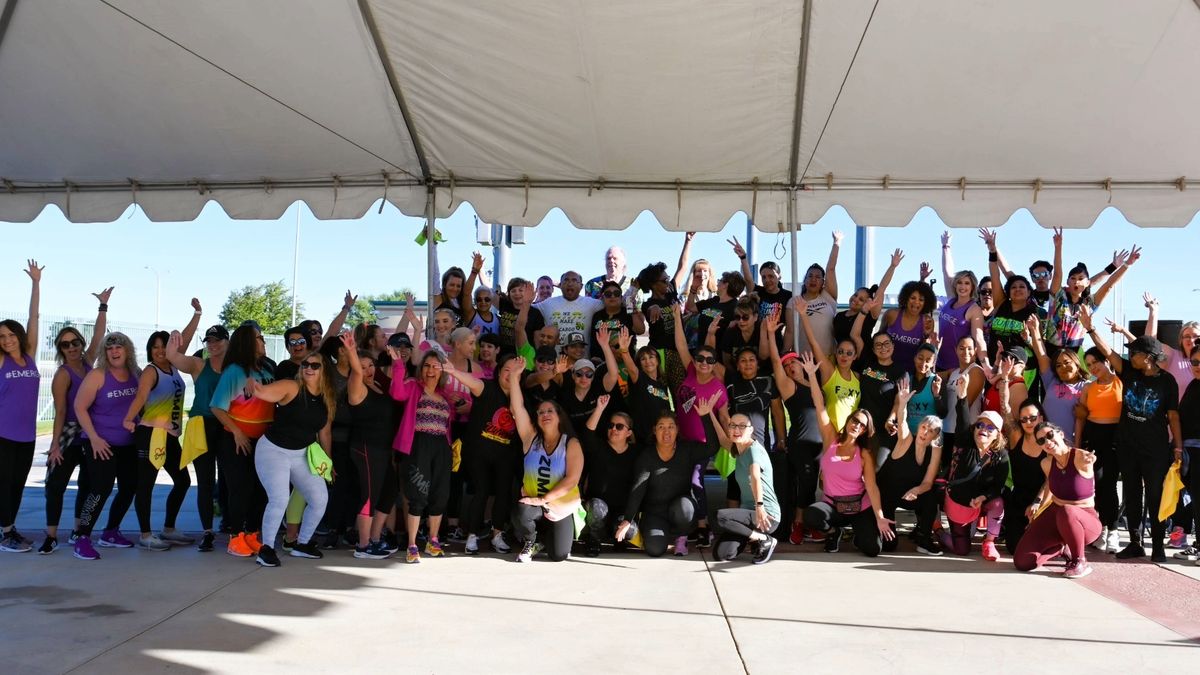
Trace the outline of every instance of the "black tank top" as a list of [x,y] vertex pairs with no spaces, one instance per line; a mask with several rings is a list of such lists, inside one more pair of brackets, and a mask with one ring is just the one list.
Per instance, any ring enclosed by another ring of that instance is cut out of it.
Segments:
[[784,401],[784,406],[788,413],[791,425],[788,431],[789,442],[807,442],[821,444],[822,439],[816,417],[816,411],[809,386],[797,383],[795,393],[791,397]]
[[1012,494],[1022,500],[1032,501],[1045,482],[1045,475],[1041,467],[1041,461],[1045,454],[1040,452],[1036,458],[1028,456],[1023,449],[1024,437],[1017,446],[1009,452],[1012,481]]
[[322,395],[311,395],[302,384],[299,392],[287,405],[277,405],[273,422],[265,434],[269,441],[280,447],[288,449],[304,449],[317,440],[317,434],[328,422],[328,412]]
[[923,481],[934,451],[931,446],[925,448],[924,459],[918,464],[916,457],[917,451],[914,438],[912,444],[904,454],[898,458],[889,458],[879,469],[879,482],[897,489],[897,491],[910,489],[917,486]]
[[358,449],[364,446],[373,448],[382,447],[387,448],[391,446],[397,428],[395,403],[391,397],[368,389],[367,395],[361,403],[350,406],[351,425],[350,442],[352,448]]

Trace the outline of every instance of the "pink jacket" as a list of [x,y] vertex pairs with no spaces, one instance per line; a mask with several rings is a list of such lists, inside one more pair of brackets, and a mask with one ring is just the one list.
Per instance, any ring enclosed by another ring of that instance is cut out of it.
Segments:
[[[393,448],[406,455],[411,453],[412,443],[415,432],[417,404],[424,389],[416,379],[409,377],[401,379],[392,379],[390,394],[394,400],[407,403],[403,407],[403,411],[399,428],[393,442]],[[439,388],[436,392],[449,402],[449,391],[444,388]],[[449,429],[447,429],[447,443],[451,442]]]

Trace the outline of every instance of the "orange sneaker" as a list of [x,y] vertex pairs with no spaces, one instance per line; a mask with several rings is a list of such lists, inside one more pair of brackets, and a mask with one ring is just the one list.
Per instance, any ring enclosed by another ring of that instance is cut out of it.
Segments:
[[250,557],[255,555],[254,551],[248,544],[246,540],[247,535],[244,532],[236,535],[231,535],[227,548],[227,553],[237,557]]
[[259,538],[259,533],[245,533],[244,536],[246,543],[254,554],[258,554],[263,545]]

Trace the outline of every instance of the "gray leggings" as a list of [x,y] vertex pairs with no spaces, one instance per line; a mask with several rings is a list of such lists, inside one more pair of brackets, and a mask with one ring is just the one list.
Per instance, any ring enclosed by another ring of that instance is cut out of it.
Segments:
[[254,455],[255,466],[259,479],[267,494],[268,501],[263,517],[261,535],[263,544],[273,546],[276,535],[283,520],[290,497],[289,485],[294,485],[307,502],[297,541],[305,544],[309,542],[325,511],[328,499],[328,491],[324,479],[312,473],[308,465],[306,449],[287,449],[276,445],[263,436],[257,442]]
[[748,541],[752,532],[768,535],[778,526],[778,519],[769,518],[768,528],[765,532],[757,528],[755,511],[737,508],[720,509],[717,514],[717,525],[720,535],[720,540],[716,547],[716,558],[720,560],[732,560],[741,552]]
[[643,538],[643,548],[650,557],[659,557],[665,554],[670,538],[687,535],[695,525],[696,505],[690,496],[680,496],[671,501],[665,513],[659,512],[643,512],[638,524]]

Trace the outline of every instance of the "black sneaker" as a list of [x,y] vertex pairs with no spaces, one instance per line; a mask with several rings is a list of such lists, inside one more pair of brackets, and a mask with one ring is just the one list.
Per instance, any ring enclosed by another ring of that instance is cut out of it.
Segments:
[[931,556],[939,556],[943,555],[943,550],[940,544],[931,536],[927,534],[918,537],[916,550],[920,553]]
[[884,539],[881,545],[881,551],[885,553],[892,553],[898,550],[899,542],[899,538],[894,538],[890,540]]
[[201,552],[210,552],[214,550],[214,533],[207,531],[203,533],[197,548]]
[[290,541],[286,539],[286,535],[282,542],[281,547],[282,551],[290,553],[293,549],[297,542],[293,540]]
[[222,520],[219,526],[218,531],[223,534],[235,534],[235,533],[231,524],[224,520]]
[[320,537],[321,541],[319,545],[321,549],[331,550],[337,548],[340,536],[336,531],[331,531]]
[[358,544],[358,537],[357,530],[350,530],[348,529],[342,534],[341,543],[348,548],[357,548]]
[[757,546],[753,558],[753,564],[763,564],[769,561],[778,543],[777,539],[769,535],[765,541],[757,542]]
[[706,548],[711,546],[713,541],[713,533],[706,527],[701,527],[697,529],[696,547],[701,548]]
[[267,545],[263,545],[259,550],[256,559],[257,564],[264,567],[279,567],[281,563],[273,548]]
[[584,556],[589,557],[598,557],[601,552],[601,542],[596,539],[589,539],[585,544]]
[[1153,563],[1165,563],[1167,559],[1163,545],[1155,541],[1150,558]]
[[38,549],[37,554],[46,555],[53,553],[58,548],[58,542],[56,537],[49,536],[47,535]]
[[459,526],[454,526],[448,530],[445,536],[445,540],[454,543],[465,543],[467,535],[464,530]]
[[828,553],[835,553],[839,552],[842,532],[841,528],[834,528],[831,532],[826,533],[824,544],[824,551]]
[[317,545],[311,541],[307,543],[301,543],[297,542],[293,544],[290,552],[290,556],[311,559],[319,559],[323,558],[323,553]]
[[390,553],[395,554],[400,548],[399,540],[396,534],[390,530],[384,529],[381,535],[380,545]]
[[1141,544],[1137,542],[1132,542],[1114,556],[1119,559],[1128,559],[1141,558],[1146,556],[1145,550]]

